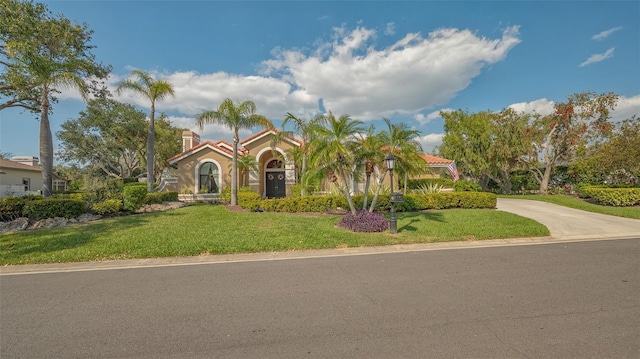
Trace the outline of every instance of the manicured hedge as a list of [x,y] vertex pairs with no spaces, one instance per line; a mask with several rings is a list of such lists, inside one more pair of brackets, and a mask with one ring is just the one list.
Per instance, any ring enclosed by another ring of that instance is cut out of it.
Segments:
[[121,200],[115,199],[110,199],[97,203],[91,206],[91,209],[96,213],[102,215],[106,215],[118,213],[122,209],[123,205]]
[[325,212],[330,209],[334,209],[338,207],[337,200],[337,196],[307,196],[303,197],[291,197],[275,199],[266,199],[261,201],[261,206],[265,212],[286,212],[290,213],[303,212]]
[[[404,202],[396,204],[396,212],[407,212],[432,209],[465,208],[495,208],[497,203],[497,196],[491,193],[483,192],[444,192],[431,194],[409,194],[404,196]],[[312,196],[259,200],[259,195],[255,194],[255,201],[251,203],[251,208],[240,202],[241,207],[253,210],[261,207],[265,212],[326,212],[327,210],[339,208],[349,209],[346,198],[342,196]],[[374,212],[384,212],[390,210],[389,194],[378,196]],[[352,197],[355,208],[361,211],[364,198],[361,194]],[[369,196],[367,210],[374,196]]]
[[147,193],[145,197],[144,204],[160,204],[164,202],[169,202],[178,201],[178,192],[150,192],[152,193]]
[[147,185],[143,183],[129,183],[124,186],[123,191],[123,205],[124,209],[128,211],[133,212],[140,208],[144,203],[146,197],[148,193],[147,189]]
[[238,191],[238,203],[241,207],[249,210],[254,212],[259,210],[261,206],[261,198],[260,194],[250,191]]
[[31,201],[25,204],[23,211],[23,215],[31,219],[38,220],[57,217],[72,218],[76,217],[85,212],[85,207],[86,205],[84,201],[71,199],[61,199],[49,198],[47,199]]
[[21,217],[23,217],[23,212],[24,206],[28,203],[32,201],[38,200],[42,200],[42,195],[25,195],[27,196],[14,197],[16,196],[7,197],[0,199],[0,221],[11,221]]
[[579,195],[583,198],[590,198],[597,203],[602,205],[611,206],[622,207],[640,205],[640,188],[606,188],[585,186],[579,189]]

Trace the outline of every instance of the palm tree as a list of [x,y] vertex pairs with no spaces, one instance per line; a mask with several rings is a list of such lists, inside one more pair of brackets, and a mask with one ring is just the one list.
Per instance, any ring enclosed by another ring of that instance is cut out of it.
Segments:
[[[332,113],[328,113],[323,121],[325,126],[315,126],[314,132],[317,137],[312,141],[313,151],[311,158],[311,164],[314,169],[313,174],[324,176],[334,183],[347,200],[352,214],[356,214],[356,210],[351,197],[350,188],[350,182],[354,175],[354,170],[356,166],[355,150],[357,145],[357,134],[362,133],[361,121],[351,119],[349,115],[342,115],[337,120]],[[338,178],[342,180],[342,185],[337,184]]]
[[[257,160],[253,156],[246,154],[242,154],[244,155],[239,156],[237,166],[242,178],[242,182],[241,186],[244,187],[245,185],[245,179],[246,175],[252,171],[259,171],[259,164]],[[234,165],[232,164],[229,166],[231,167]]]
[[[88,44],[91,39],[92,31],[88,29],[86,24],[81,25],[72,22],[60,15],[52,15],[44,5],[21,1],[2,1],[0,7],[2,11],[2,18],[0,32],[0,53],[3,58],[0,78],[3,101],[0,105],[0,110],[11,107],[22,107],[31,112],[40,114],[39,142],[43,181],[42,194],[45,198],[50,196],[52,192],[53,166],[53,144],[49,116],[52,112],[52,103],[56,102],[55,96],[61,88],[76,89],[85,101],[100,84],[98,80],[106,78],[111,68],[97,64],[94,56],[90,51],[93,47]],[[93,82],[84,82],[91,77]]]
[[365,184],[363,205],[362,209],[365,210],[367,207],[371,176],[373,173],[377,165],[383,163],[384,157],[386,154],[382,149],[384,145],[382,138],[379,133],[374,133],[374,127],[372,124],[368,129],[366,133],[360,135],[360,137],[356,154],[356,162],[364,166],[365,174]]
[[73,71],[66,70],[58,71],[56,64],[52,62],[48,66],[40,67],[35,67],[33,73],[35,82],[40,84],[41,96],[40,102],[41,108],[41,116],[39,137],[40,157],[42,164],[43,188],[43,197],[48,197],[52,194],[53,176],[53,144],[49,116],[51,106],[50,97],[57,87],[76,88],[81,95],[84,101],[88,101],[89,89],[85,82]]
[[[422,151],[422,147],[417,139],[420,133],[416,130],[412,130],[403,123],[399,124],[392,124],[389,119],[383,118],[387,126],[387,131],[382,131],[380,135],[382,143],[387,146],[387,150],[393,154],[396,159],[396,169],[400,174],[411,173],[416,173],[420,170],[426,170],[427,165],[420,155]],[[371,204],[369,211],[372,212],[374,208],[383,182],[387,172],[386,168],[380,177],[377,189]]]
[[154,166],[155,162],[155,152],[154,148],[155,142],[155,106],[156,102],[170,96],[174,96],[174,91],[172,85],[166,81],[156,80],[152,78],[149,74],[141,70],[132,70],[130,76],[135,78],[135,80],[127,79],[120,82],[117,86],[116,94],[120,94],[125,90],[131,90],[151,101],[151,105],[149,119],[149,124],[147,136],[147,187],[149,192],[154,192],[155,172]]
[[[307,171],[307,163],[310,155],[311,147],[311,141],[313,134],[315,128],[326,120],[325,116],[317,116],[310,120],[298,117],[288,112],[282,123],[283,130],[272,138],[272,146],[282,141],[286,137],[292,137],[297,134],[300,138],[302,142],[299,153],[295,153],[300,161],[300,166],[297,177],[298,181]],[[284,128],[289,122],[293,122],[293,131],[285,131]],[[301,189],[301,195],[303,198],[306,194],[306,186],[303,185]]]
[[263,126],[273,130],[273,124],[265,116],[256,114],[256,107],[254,103],[248,100],[238,104],[227,98],[219,106],[217,110],[211,111],[205,111],[197,116],[197,125],[202,129],[206,123],[216,123],[225,126],[233,131],[233,148],[231,205],[238,205],[237,197],[238,189],[238,151],[239,135],[238,133],[240,129],[250,129],[257,126]]

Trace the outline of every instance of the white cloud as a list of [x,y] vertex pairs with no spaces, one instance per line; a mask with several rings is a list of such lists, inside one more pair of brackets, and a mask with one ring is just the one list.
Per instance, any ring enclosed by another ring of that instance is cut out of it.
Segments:
[[450,108],[442,108],[442,109],[435,111],[432,112],[426,115],[419,113],[415,115],[415,120],[419,122],[420,124],[424,125],[438,118],[441,118],[440,113],[441,112],[449,112],[456,111]]
[[421,144],[423,148],[423,152],[429,154],[433,152],[436,148],[442,144],[442,140],[444,136],[444,133],[432,133],[420,137],[418,140]]
[[624,96],[620,96],[619,100],[615,109],[611,114],[611,120],[615,122],[619,122],[630,118],[635,115],[640,117],[640,95],[636,95],[628,98]]
[[[317,114],[320,98],[327,110],[337,114],[348,114],[360,120],[378,119],[395,115],[409,116],[445,103],[467,87],[486,67],[505,59],[510,50],[520,42],[517,25],[504,29],[501,38],[493,39],[482,37],[471,31],[452,28],[437,29],[424,37],[418,33],[410,33],[392,45],[380,48],[375,47],[376,31],[362,27],[349,30],[344,27],[335,28],[332,40],[316,43],[315,48],[306,52],[296,49],[274,49],[271,59],[262,62],[263,70],[257,75],[249,76],[224,72],[204,73],[185,71],[171,73],[149,72],[154,78],[169,81],[175,89],[175,98],[168,98],[157,103],[157,110],[177,115],[195,115],[201,111],[215,109],[226,97],[238,101],[251,100],[255,102],[258,112],[274,119],[282,118],[288,112],[299,114]],[[117,99],[149,109],[149,101],[127,90]],[[110,81],[112,90],[119,79],[114,75]],[[77,94],[70,93],[69,97],[78,98]]]
[[546,99],[545,97],[541,99],[535,100],[530,102],[526,102],[516,103],[509,106],[508,107],[513,109],[518,112],[529,113],[536,113],[544,116],[552,113],[555,111],[554,106],[555,103]]
[[606,38],[612,34],[613,33],[622,29],[622,28],[620,25],[619,27],[615,27],[601,32],[597,34],[592,36],[592,40],[602,40]]
[[390,22],[388,23],[387,24],[384,33],[386,35],[393,35],[396,33],[395,28],[395,24],[394,22]]
[[[615,108],[611,113],[611,121],[615,122],[619,122],[632,117],[633,115],[640,116],[640,94],[630,97],[620,96]],[[536,113],[544,116],[554,113],[555,109],[554,107],[555,103],[545,98],[534,100],[535,101],[516,103],[509,106],[518,112],[531,113]]]
[[[202,142],[209,141],[216,142],[220,140],[225,140],[231,143],[233,140],[233,131],[226,127],[216,124],[205,124],[202,129],[196,125],[196,121],[195,117],[167,116],[168,119],[174,127],[183,128],[193,131],[199,134]],[[239,131],[239,136],[241,140],[249,136],[255,132],[247,129],[243,129]]]
[[484,67],[504,59],[511,48],[520,42],[517,27],[506,28],[501,39],[493,40],[479,37],[469,30],[447,29],[436,30],[424,38],[418,33],[407,34],[404,38],[386,48],[376,49],[370,42],[376,36],[374,31],[360,27],[348,32],[343,28],[335,29],[334,42],[321,44],[317,47],[322,50],[309,55],[297,50],[281,50],[274,59],[263,62],[265,74],[279,74],[281,78],[291,82],[292,87],[313,99],[323,98],[326,109],[341,114],[346,113],[363,120],[386,117],[396,114],[410,114],[447,102],[460,91],[466,88]]
[[605,53],[592,55],[585,61],[579,65],[579,67],[583,67],[590,64],[600,62],[604,60],[613,56],[613,51],[614,53],[615,47],[608,49]]

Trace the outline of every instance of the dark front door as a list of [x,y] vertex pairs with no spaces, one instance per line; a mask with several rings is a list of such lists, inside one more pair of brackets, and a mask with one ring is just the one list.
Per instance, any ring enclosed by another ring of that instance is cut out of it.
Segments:
[[285,180],[285,171],[277,171],[275,172],[266,172],[266,197],[271,198],[278,198],[285,197],[286,193]]

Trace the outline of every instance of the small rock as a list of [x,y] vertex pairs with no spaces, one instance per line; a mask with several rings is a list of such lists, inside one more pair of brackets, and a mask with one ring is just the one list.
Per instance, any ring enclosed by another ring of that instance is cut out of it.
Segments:
[[41,220],[35,222],[27,228],[27,230],[44,229],[57,227],[61,226],[65,226],[68,222],[68,218],[59,217],[55,217],[57,218],[49,218]]
[[28,227],[29,223],[29,219],[25,217],[21,217],[9,222],[0,222],[0,233],[9,233],[21,231],[25,230]]
[[77,221],[81,223],[85,223],[91,221],[97,220],[103,217],[100,215],[95,215],[87,213],[84,213],[77,217]]

